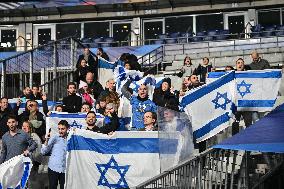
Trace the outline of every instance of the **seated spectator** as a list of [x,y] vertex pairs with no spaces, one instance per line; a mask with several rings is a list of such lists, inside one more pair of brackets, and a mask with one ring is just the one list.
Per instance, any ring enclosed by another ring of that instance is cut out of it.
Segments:
[[69,82],[67,86],[67,88],[68,96],[64,97],[62,103],[63,101],[63,111],[66,112],[71,113],[75,113],[80,112],[82,104],[82,100],[81,97],[77,96],[76,93],[76,84],[72,82]]
[[42,95],[39,90],[39,86],[35,85],[33,85],[32,88],[32,94],[30,95],[30,99],[33,100],[42,100]]
[[188,56],[187,55],[184,59],[184,63],[182,69],[181,67],[181,72],[180,76],[186,75],[184,76],[192,75],[194,71],[196,68],[193,64],[192,65],[191,58]]
[[59,112],[63,112],[63,105],[59,104],[61,105],[56,105],[55,110],[55,111]]
[[23,91],[23,94],[19,97],[25,99],[30,99],[31,91],[30,87],[25,87]]
[[263,59],[259,56],[258,52],[254,51],[253,53],[252,51],[251,57],[253,61],[252,62],[249,66],[251,70],[259,70],[270,69],[270,65],[268,61],[264,59]]
[[97,113],[99,113],[103,115],[105,112],[106,104],[107,106],[106,98],[103,97],[99,99],[97,105],[96,104],[96,109]]
[[98,72],[98,62],[97,57],[92,55],[90,52],[89,48],[84,48],[84,50],[83,54],[79,56],[76,66],[77,70],[80,66],[82,58],[83,59],[85,60],[90,69],[94,74],[94,75],[97,80]]
[[95,100],[97,100],[99,96],[103,90],[103,88],[101,84],[96,80],[95,81],[94,74],[92,72],[88,72],[86,76],[86,83],[88,84],[88,88],[91,90],[91,94],[92,94]]
[[83,104],[85,102],[92,106],[95,104],[95,99],[94,99],[92,94],[91,96],[91,91],[88,87],[88,84],[86,82],[80,81],[78,93],[81,96]]
[[93,72],[93,70],[91,70],[91,69],[87,64],[86,60],[85,59],[81,59],[81,61],[79,67],[75,70],[74,75],[74,81],[77,82],[78,85],[80,82],[80,81],[84,81],[86,77],[86,74],[89,72]]
[[158,129],[156,125],[157,119],[157,114],[154,112],[145,112],[143,122],[144,120],[144,128],[142,128],[138,131],[157,131]]
[[91,111],[87,113],[86,122],[87,126],[86,130],[89,130],[95,132],[106,134],[108,134],[112,132],[112,129],[111,128],[106,126],[98,127],[96,124],[96,113],[92,111]]
[[109,61],[109,57],[106,52],[103,52],[105,51],[101,48],[98,48],[97,51],[97,56],[102,58],[108,61]]
[[132,106],[132,129],[139,129],[144,128],[143,118],[145,112],[150,111],[156,112],[157,108],[157,107],[154,102],[149,99],[148,96],[148,90],[147,86],[143,84],[141,85],[140,86],[138,90],[138,96],[132,96],[131,92],[129,91],[128,90],[129,86],[131,82],[129,79],[124,85],[122,88],[122,93],[129,101],[130,99],[130,103]]
[[[232,135],[234,135],[238,133],[239,131],[239,123],[241,119],[241,117],[243,117],[245,124],[246,127],[249,127],[252,123],[252,112],[250,111],[237,111],[235,114],[235,119],[232,125]],[[245,71],[245,64],[243,59],[241,58],[239,58],[236,62],[236,71]]]
[[57,189],[58,184],[59,182],[60,188],[60,189],[64,189],[65,180],[66,164],[67,137],[68,133],[69,125],[67,121],[65,120],[61,120],[58,124],[58,135],[54,135],[50,138],[49,139],[50,135],[47,136],[46,139],[45,143],[42,145],[41,152],[44,155],[51,153],[48,164],[48,170],[49,188],[52,189]]
[[29,153],[31,153],[37,148],[37,144],[31,139],[29,135],[20,129],[18,129],[18,124],[17,120],[15,116],[12,115],[8,117],[7,121],[7,125],[9,129],[9,131],[4,134],[2,138],[2,147],[0,159],[0,164],[16,156],[23,154],[28,157]]
[[45,136],[46,128],[44,116],[41,112],[39,112],[38,102],[33,100],[30,100],[27,104],[27,110],[24,111],[19,117],[19,124],[20,128],[25,121],[29,121],[31,125],[33,130],[41,139],[43,141]]
[[[2,97],[0,100],[0,141],[2,137],[8,130],[9,130],[7,126],[7,123],[9,115],[14,114],[14,113],[11,107],[10,107],[8,103],[8,99],[6,97]],[[17,111],[19,110],[14,110]]]
[[231,66],[226,66],[225,69],[226,73],[227,71],[231,71],[235,69]]
[[90,109],[92,108],[89,104],[85,102],[84,104],[83,102],[81,109],[81,113],[87,113],[92,110]]
[[200,82],[205,83],[206,79],[207,73],[212,71],[212,65],[209,65],[209,58],[207,57],[205,57],[201,60],[203,60],[203,63],[198,65],[198,66],[194,72],[193,74],[199,76],[200,80]]
[[170,90],[171,84],[171,79],[169,78],[165,78],[164,80],[163,78],[162,85],[160,87],[154,90],[153,98],[153,102],[158,106],[164,107],[167,103],[171,102],[175,102],[176,107],[175,110],[179,109],[178,108],[178,104],[179,104],[178,100],[175,96]]

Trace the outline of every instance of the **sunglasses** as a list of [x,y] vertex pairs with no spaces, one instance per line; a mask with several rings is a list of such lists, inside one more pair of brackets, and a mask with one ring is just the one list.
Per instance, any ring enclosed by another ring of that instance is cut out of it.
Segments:
[[35,104],[30,104],[29,107],[37,106]]

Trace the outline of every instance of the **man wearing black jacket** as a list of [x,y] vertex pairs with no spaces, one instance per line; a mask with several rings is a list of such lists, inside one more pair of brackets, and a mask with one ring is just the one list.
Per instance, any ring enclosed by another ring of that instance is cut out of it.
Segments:
[[67,86],[68,96],[67,96],[63,98],[63,111],[66,112],[71,113],[75,113],[80,112],[82,104],[82,99],[81,97],[76,95],[76,84],[73,82],[69,82]]
[[4,134],[9,130],[7,126],[8,115],[13,114],[12,108],[10,107],[8,103],[8,99],[4,97],[2,99],[1,97],[0,104],[0,140]]
[[86,76],[86,83],[88,84],[88,88],[90,88],[94,97],[95,100],[96,98],[96,101],[103,90],[103,88],[101,84],[96,80],[95,81],[94,74],[92,72],[88,72]]
[[33,100],[42,100],[42,96],[39,90],[39,86],[35,85],[33,85],[32,88],[32,94],[30,95],[30,99]]
[[106,125],[101,127],[99,127],[95,125],[96,121],[96,113],[92,111],[88,112],[87,115],[86,120],[87,126],[86,130],[89,130],[95,132],[106,134],[112,133],[114,131],[113,128]]

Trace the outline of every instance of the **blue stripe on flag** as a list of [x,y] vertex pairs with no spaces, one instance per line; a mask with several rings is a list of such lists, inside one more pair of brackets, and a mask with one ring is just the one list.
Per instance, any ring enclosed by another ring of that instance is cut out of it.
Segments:
[[[82,114],[74,113],[62,114],[52,113],[51,112],[50,117],[59,118],[86,118],[87,114]],[[96,118],[104,118],[102,115],[97,113],[96,116]]]
[[[268,70],[265,72],[236,72],[235,75],[236,78],[281,78],[282,76],[282,74],[280,70],[278,71],[272,71]],[[228,72],[209,72],[208,74],[208,78],[218,78],[226,74]]]
[[93,151],[104,154],[108,154],[129,153],[159,153],[159,139],[157,138],[127,138],[105,139],[98,139],[86,138],[82,136],[74,135],[72,135],[70,139],[68,141],[67,149],[68,151],[75,150],[84,150]]
[[220,87],[228,83],[233,80],[234,80],[234,72],[229,72],[231,73],[226,74],[223,79],[220,79],[208,84],[207,85],[207,86],[202,88],[202,86],[200,89],[189,94],[183,98],[182,97],[181,105],[182,107],[186,107],[189,104],[202,97]]
[[193,132],[193,134],[196,139],[200,138],[205,135],[212,131],[212,130],[216,128],[220,125],[228,121],[229,121],[230,117],[229,118],[229,114],[228,112],[226,113],[222,115],[221,115],[208,123],[201,128]]
[[281,71],[268,71],[266,72],[259,72],[255,73],[251,72],[237,72],[236,74],[236,78],[281,78],[282,76],[282,75]]
[[112,63],[102,59],[99,59],[98,62],[98,68],[99,68],[114,69],[116,65]]
[[275,103],[275,100],[238,100],[238,107],[273,107]]

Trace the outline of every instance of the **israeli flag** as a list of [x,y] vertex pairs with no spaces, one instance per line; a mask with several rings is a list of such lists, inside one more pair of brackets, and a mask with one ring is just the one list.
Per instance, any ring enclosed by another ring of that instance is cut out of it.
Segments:
[[[49,117],[46,118],[46,133],[48,133],[51,128],[51,135],[58,133],[58,123],[62,120],[66,120],[69,124],[71,128],[73,128],[86,129],[87,125],[86,124],[86,118],[87,114],[85,113],[76,113],[58,112],[52,112]],[[102,114],[96,113],[96,117],[97,121],[96,120],[96,125],[100,127],[103,126],[104,118],[104,117]]]
[[134,187],[143,182],[159,174],[160,173],[159,152],[159,145],[158,132],[140,132],[136,131],[132,132],[115,132],[115,135],[110,136],[86,130],[76,129],[75,131],[71,131],[68,136],[67,152],[67,164],[65,188],[70,189],[86,188],[90,189],[111,188],[127,188]]
[[[11,99],[8,99],[8,102],[11,106],[13,108],[17,105],[18,99],[19,98],[15,98]],[[26,100],[22,102],[19,109],[18,114],[20,114],[24,112],[25,110],[26,104]],[[47,101],[48,109],[51,110],[56,106],[57,102],[51,101]],[[36,100],[38,103],[39,107],[39,111],[44,114],[43,112],[42,101],[43,100]]]
[[193,135],[198,143],[209,138],[215,135],[221,131],[229,126],[229,120],[232,113],[233,101],[235,85],[234,77],[234,71],[227,73],[212,83],[206,84],[196,89],[190,90],[180,101],[180,105],[191,118],[192,120]]
[[[236,81],[236,94],[235,94],[237,110],[240,111],[256,111],[261,112],[270,111],[273,109],[278,93],[281,82],[282,75],[281,70],[275,70],[264,70],[258,71],[260,70],[241,71],[235,73]],[[212,72],[208,74],[209,81],[215,80],[221,76],[225,74],[225,72]]]
[[107,81],[107,80],[112,79],[114,79],[113,71],[116,66],[116,62],[110,62],[100,57],[98,59],[98,80],[100,84],[104,87]]
[[13,158],[12,158],[5,162],[0,165],[0,189],[18,189],[25,188],[26,185],[29,177],[32,166],[32,162],[30,158],[20,155]]

